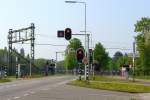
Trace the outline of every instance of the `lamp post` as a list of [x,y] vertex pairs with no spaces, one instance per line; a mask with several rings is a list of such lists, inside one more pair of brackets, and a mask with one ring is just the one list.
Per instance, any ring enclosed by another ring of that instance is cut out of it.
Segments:
[[[84,4],[85,10],[85,15],[84,26],[85,40],[85,51],[86,53],[85,54],[88,59],[88,55],[89,55],[88,53],[89,49],[88,51],[88,45],[86,43],[87,38],[86,40],[87,35],[86,34],[87,30],[86,25],[87,27],[87,22],[86,18],[87,20],[86,13],[86,6],[87,8],[86,2],[74,1],[65,1],[65,3],[79,3]],[[86,74],[87,76],[86,71],[87,69],[85,64],[85,80],[87,80]],[[89,66],[89,65],[88,64],[88,66]]]
[[[87,27],[86,23],[87,25],[87,21],[86,18],[87,20],[86,13],[86,7],[87,9],[86,5],[87,7],[86,2],[74,1],[65,1],[65,3],[79,3],[84,4],[85,8],[85,13],[84,17],[85,15],[84,24],[84,29],[85,35],[87,31],[86,25]],[[86,36],[86,34],[85,36],[85,50],[87,45],[86,44]]]
[[133,42],[133,60],[132,58],[133,66],[133,83],[135,80],[135,42]]

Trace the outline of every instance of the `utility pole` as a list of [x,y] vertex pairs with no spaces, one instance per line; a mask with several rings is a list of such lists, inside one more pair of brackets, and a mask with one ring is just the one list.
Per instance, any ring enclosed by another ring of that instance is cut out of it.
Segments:
[[55,53],[57,54],[54,56],[56,56],[55,60],[56,58],[55,66],[55,70],[57,73],[56,68],[57,70],[57,65],[58,57],[57,57],[59,53],[62,53],[63,55],[64,51],[60,51]]
[[[90,37],[88,36],[87,35],[87,6],[86,2],[72,1],[64,1],[67,3],[79,3],[84,4],[84,18],[85,16],[84,21],[84,31],[85,35],[84,33],[85,37],[85,55],[88,59],[89,57],[89,43],[89,39],[87,40],[87,37]],[[87,78],[88,73],[88,69],[90,64],[89,63],[89,58],[88,60],[88,67],[85,63],[85,80],[89,80],[87,79],[88,77]],[[88,42],[86,45],[86,43],[88,40]]]
[[56,72],[57,67],[57,53],[59,52],[56,52],[56,56],[55,67],[55,74],[57,71]]
[[133,42],[133,60],[132,58],[133,64],[133,83],[135,80],[135,42]]
[[90,34],[87,34],[87,55],[88,61],[88,65],[86,65],[86,73],[85,71],[86,75],[86,79],[84,80],[89,80],[89,73],[90,61],[89,48],[89,38]]

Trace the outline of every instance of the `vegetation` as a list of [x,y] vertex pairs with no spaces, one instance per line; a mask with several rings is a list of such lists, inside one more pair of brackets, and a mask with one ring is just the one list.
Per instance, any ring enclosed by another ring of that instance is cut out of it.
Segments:
[[[90,80],[94,81],[98,81],[109,82],[114,82],[117,83],[115,82],[120,83],[133,83],[133,81],[131,80],[127,80],[124,78],[118,78],[111,76],[105,76],[95,75],[93,80],[93,77],[90,77]],[[135,82],[137,82],[136,80]]]
[[69,41],[69,45],[67,47],[65,55],[65,65],[66,69],[72,70],[73,69],[77,67],[78,65],[76,58],[76,50],[79,48],[83,48],[82,44],[80,40],[76,38],[74,38]]
[[139,33],[138,34],[135,38],[137,46],[137,49],[139,53],[139,58],[137,58],[137,62],[136,67],[137,65],[137,70],[139,74],[148,75],[150,74],[149,71],[150,73],[150,30],[149,32],[150,28],[150,18],[146,17],[142,17],[141,20],[137,21],[137,23],[135,25],[135,32]]
[[105,50],[105,49],[101,43],[97,43],[95,46],[93,53],[94,53],[94,59],[96,62],[95,70],[97,71],[104,70],[108,69],[107,65],[108,67],[109,58],[108,54]]
[[135,93],[139,92],[137,93],[142,92],[150,92],[150,86],[139,85],[133,84],[129,84],[115,83],[101,82],[85,82],[76,80],[69,83],[69,84],[77,86],[86,87],[100,89],[108,90],[119,91],[128,92]]
[[0,79],[0,83],[11,82],[11,79],[7,78],[8,79],[4,78],[2,79]]

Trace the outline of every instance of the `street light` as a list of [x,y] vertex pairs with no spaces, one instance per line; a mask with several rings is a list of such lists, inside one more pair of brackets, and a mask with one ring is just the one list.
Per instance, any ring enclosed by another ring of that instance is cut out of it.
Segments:
[[77,1],[64,1],[67,3],[77,3]]
[[[79,3],[84,4],[85,8],[85,20],[84,24],[85,28],[84,26],[85,36],[85,50],[87,53],[88,54],[89,49],[88,51],[87,47],[88,48],[86,44],[86,39],[87,41],[86,36],[87,29],[86,26],[87,26],[86,23],[87,25],[86,18],[86,2],[74,1],[65,1],[65,3]],[[86,65],[85,66],[85,71],[87,70]],[[85,77],[85,80],[87,80],[87,77]],[[86,73],[86,71],[85,74],[85,76],[87,76]],[[85,56],[89,57],[88,56],[88,55]],[[86,49],[87,49],[87,50],[86,51]],[[86,53],[85,52],[85,54],[86,54]],[[89,66],[89,65],[88,64],[88,66]]]
[[[85,30],[87,30],[86,27],[87,26],[86,23],[87,23],[86,20],[86,2],[74,1],[65,1],[65,3],[79,3],[84,4],[85,8],[85,16],[84,29],[85,35],[87,31]],[[85,50],[87,45],[86,44],[86,34],[85,37]]]

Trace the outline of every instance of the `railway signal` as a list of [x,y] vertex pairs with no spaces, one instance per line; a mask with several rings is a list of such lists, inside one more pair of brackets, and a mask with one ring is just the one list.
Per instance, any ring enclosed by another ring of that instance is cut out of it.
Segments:
[[71,28],[66,28],[65,31],[65,38],[66,40],[70,40],[72,36],[72,32]]
[[78,48],[76,52],[76,57],[78,62],[81,63],[82,63],[82,61],[84,57],[84,52],[82,48]]

